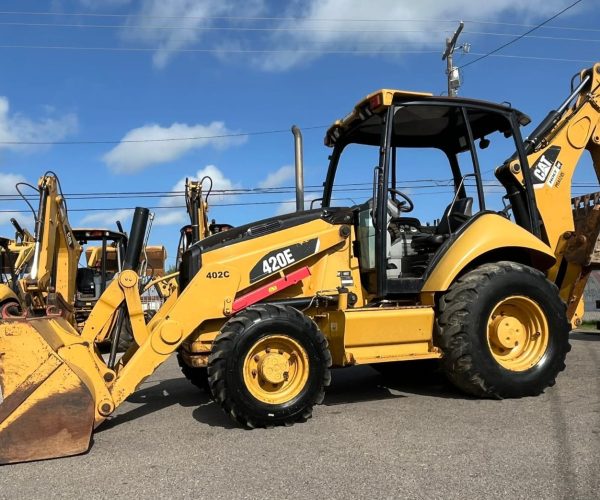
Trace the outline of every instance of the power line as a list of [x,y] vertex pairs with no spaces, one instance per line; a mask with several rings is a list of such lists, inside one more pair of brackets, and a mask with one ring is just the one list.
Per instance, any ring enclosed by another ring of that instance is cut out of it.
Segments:
[[[277,201],[249,202],[223,203],[212,203],[209,208],[216,207],[243,206],[257,206],[270,205],[295,204],[297,200],[279,200]],[[69,208],[69,213],[76,212],[97,212],[114,211],[129,210],[133,211],[137,207],[89,207],[87,208]],[[186,205],[166,206],[146,206],[150,210],[164,210],[185,209]],[[451,188],[450,190],[439,191],[427,193],[413,193],[412,196],[423,195],[429,195],[444,194],[454,192]],[[0,210],[0,213],[31,213],[30,210]],[[349,198],[346,197],[342,198],[333,198],[332,201],[339,201],[346,200]]]
[[147,25],[135,25],[123,24],[115,25],[83,24],[43,23],[9,22],[0,22],[0,26],[42,27],[92,28],[99,29],[142,29],[199,31],[220,31],[263,32],[311,32],[346,33],[444,33],[449,30],[412,30],[348,29],[313,28],[295,27],[247,27],[225,26],[169,26]]
[[566,41],[595,43],[600,42],[600,39],[579,38],[567,37],[554,36],[540,35],[522,35],[514,33],[488,32],[473,31],[469,30],[462,31],[466,34],[489,36],[506,36],[522,38],[532,39],[547,40]]
[[[528,60],[560,62],[581,63],[590,64],[594,64],[598,61],[590,59],[584,59],[562,58],[555,57],[535,56],[514,55],[510,54],[488,54],[488,56],[500,58],[519,59]],[[466,55],[478,56],[482,56],[487,54],[477,53],[473,51]],[[470,64],[468,63],[460,67],[461,69]]]
[[[151,197],[162,197],[168,195],[173,195],[182,196],[186,193],[183,189],[176,191],[130,191],[75,193],[64,193],[64,197],[73,199],[73,197],[86,197],[91,198],[107,196],[121,196],[127,198],[133,198],[140,195]],[[224,189],[213,189],[210,193],[219,195],[224,194],[232,194],[236,195],[258,193],[256,194],[272,193],[277,194],[281,191],[284,194],[291,191],[295,191],[295,186],[281,186],[269,188],[246,188]],[[452,182],[452,179],[421,179],[399,180],[398,182],[404,184],[421,183],[429,183],[434,186],[442,186]],[[371,182],[356,182],[352,183],[337,183],[334,188],[348,188],[364,186],[372,186]],[[306,185],[306,189],[324,189],[321,183],[316,185]],[[14,194],[0,194],[0,200],[4,200],[8,197],[16,198]],[[36,198],[36,195],[32,195],[27,198]],[[20,196],[15,199],[22,199]],[[285,192],[279,190],[286,190]]]
[[[439,55],[439,51],[429,50],[349,50],[285,49],[196,49],[168,49],[172,52],[226,53],[248,54],[255,53],[259,54],[266,53],[304,53],[319,54],[370,55],[431,54]],[[163,49],[157,48],[111,47],[56,46],[24,45],[0,45],[0,49],[27,49],[92,51],[133,52],[154,52]],[[594,60],[580,59],[530,56],[471,52],[466,55],[482,56],[472,62],[466,63],[462,68],[486,57],[513,58],[542,61],[594,63]],[[63,142],[34,142],[28,143],[0,142],[0,144],[66,144]],[[170,140],[186,140],[203,139],[204,137],[197,138],[169,139]],[[114,143],[118,141],[102,141],[99,143]],[[266,133],[279,133],[285,130],[280,130]],[[243,133],[242,136],[250,134]],[[285,132],[290,132],[286,128]]]
[[495,54],[506,47],[515,43],[546,24],[555,19],[572,8],[578,4],[582,2],[582,0],[577,0],[560,11],[549,18],[540,23],[516,38],[507,42],[507,43],[501,45],[495,49],[481,56],[474,60],[468,62],[461,67],[464,68],[480,61]]
[[152,19],[199,19],[222,20],[245,21],[305,21],[328,22],[447,22],[456,23],[453,20],[429,18],[413,19],[414,18],[396,19],[369,19],[347,18],[315,18],[301,17],[251,16],[162,16],[139,14],[95,13],[84,12],[74,13],[48,12],[14,11],[0,11],[0,15],[52,16],[75,17],[110,18],[129,18]]
[[[374,18],[370,19],[348,18],[313,18],[297,16],[286,17],[282,16],[191,16],[187,15],[179,16],[162,16],[139,14],[98,13],[80,12],[73,13],[40,11],[0,11],[0,15],[43,16],[68,17],[139,19],[172,19],[187,20],[191,19],[200,20],[248,21],[268,21],[319,22],[386,23],[397,23],[401,22],[418,23],[443,23],[453,25],[460,21],[457,19],[425,18]],[[471,24],[498,25],[518,27],[533,27],[539,25],[475,19],[465,19],[464,21]],[[579,31],[600,32],[600,29],[569,26],[550,26],[544,25],[543,28],[548,29],[571,30]]]
[[[406,33],[451,33],[452,31],[448,29],[439,30],[425,29],[396,30],[384,29],[342,29],[320,28],[288,27],[248,27],[226,26],[172,26],[127,24],[105,25],[84,23],[80,24],[64,23],[41,23],[19,22],[0,22],[0,26],[37,27],[68,28],[114,29],[126,29],[131,30],[140,29],[144,30],[193,31],[221,31],[254,32],[312,32],[335,33],[372,33],[383,34]],[[598,43],[600,40],[594,39],[539,35],[522,35],[518,33],[494,32],[465,30],[463,33],[472,35],[514,37],[535,39]],[[314,43],[330,43],[328,42],[310,42]],[[379,42],[371,42],[375,44]]]
[[[241,54],[254,53],[299,53],[330,54],[438,54],[438,51],[430,50],[392,50],[386,51],[376,50],[372,50],[316,49],[241,49],[219,48],[172,48],[168,52],[211,53],[237,53]],[[13,44],[9,45],[0,45],[0,48],[11,49],[37,49],[60,50],[78,50],[101,51],[126,52],[152,52],[163,50],[163,48],[127,47],[104,47],[66,46],[30,45]]]
[[565,26],[547,25],[541,26],[533,24],[514,23],[506,22],[493,21],[477,20],[465,20],[466,23],[476,24],[508,26],[517,27],[533,27],[537,26],[542,29],[565,30],[577,31],[582,32],[600,32],[600,29],[594,28],[589,28],[573,26]]
[[[223,134],[208,136],[180,137],[174,137],[154,139],[102,140],[63,141],[0,141],[1,145],[67,145],[90,144],[110,144],[133,143],[171,142],[176,141],[188,141],[227,138],[234,137],[253,136],[284,133],[290,133],[290,128],[265,131],[258,131],[241,133]],[[317,126],[303,127],[302,131],[327,128],[326,124]]]
[[[122,199],[161,198],[169,198],[184,197],[184,191],[179,192],[169,192],[150,194],[143,192],[119,193],[97,193],[64,194],[65,198],[69,200],[89,200]],[[258,188],[245,190],[241,192],[226,192],[213,195],[218,196],[277,195],[295,194],[295,188],[290,188],[286,191],[262,191]],[[430,184],[412,185],[407,185],[413,181],[398,181],[399,185],[406,186],[410,191],[415,190],[433,189],[443,187],[453,188],[450,180],[440,180]],[[337,193],[360,192],[369,192],[373,189],[370,183],[356,183],[351,186],[366,186],[348,188],[341,184],[332,190]],[[499,182],[492,179],[485,179],[482,187],[504,189]],[[598,183],[573,182],[572,188],[598,188]],[[21,201],[22,198],[11,195],[1,195],[0,201]],[[306,194],[322,193],[322,186],[314,186],[310,189],[305,190]],[[159,209],[182,208],[176,205],[159,205]],[[38,199],[35,195],[26,197],[30,200]],[[210,206],[229,206],[211,203]],[[475,187],[475,184],[465,184],[470,188]],[[412,195],[421,195],[429,193],[412,193]],[[243,204],[251,204],[254,202],[239,202]],[[276,204],[282,201],[271,201]],[[111,207],[107,209],[117,210]]]

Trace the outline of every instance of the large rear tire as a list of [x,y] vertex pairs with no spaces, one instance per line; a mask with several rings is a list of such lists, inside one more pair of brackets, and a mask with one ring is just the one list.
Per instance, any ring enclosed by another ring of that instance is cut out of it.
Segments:
[[261,305],[248,308],[231,319],[224,325],[214,343],[208,366],[209,383],[215,399],[229,416],[247,428],[288,425],[311,418],[313,406],[322,402],[325,388],[330,382],[331,357],[326,339],[312,320],[294,308],[274,305]]
[[468,394],[483,397],[507,398],[539,395],[548,387],[554,385],[557,374],[565,368],[565,358],[570,348],[568,338],[570,326],[566,318],[566,308],[555,285],[547,280],[543,274],[533,268],[517,263],[505,261],[492,264],[485,264],[466,274],[454,283],[440,299],[435,342],[443,351],[443,369],[452,383]]

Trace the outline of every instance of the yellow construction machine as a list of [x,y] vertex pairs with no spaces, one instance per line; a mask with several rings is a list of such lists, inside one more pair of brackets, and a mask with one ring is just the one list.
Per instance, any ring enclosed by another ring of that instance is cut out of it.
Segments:
[[22,228],[13,217],[10,220],[16,231],[14,239],[0,238],[0,309],[7,305],[19,305],[20,299],[19,300],[20,293],[18,284],[18,280],[26,271],[32,259],[34,247],[34,238],[27,230]]
[[8,305],[18,305],[19,302],[18,295],[17,275],[15,271],[15,255],[11,248],[13,242],[6,238],[0,238],[0,310]]
[[39,203],[38,210],[35,214],[35,231],[33,236],[14,222],[18,238],[9,247],[16,256],[14,260],[14,281],[12,288],[20,308],[26,315],[43,316],[49,313],[64,314],[68,319],[73,320],[73,304],[75,296],[75,277],[81,248],[75,239],[68,220],[66,202],[63,197],[58,179],[52,172],[48,172],[38,181]]
[[[177,249],[176,264],[176,268],[178,268],[183,254],[189,246],[212,234],[208,220],[208,198],[212,190],[213,182],[209,176],[205,176],[199,181],[186,178],[184,195],[185,197],[186,209],[191,222],[180,229],[180,237]],[[178,286],[177,280],[178,272],[174,272],[157,278],[147,285],[147,288],[154,287],[159,296],[164,300],[168,299],[172,294],[176,293]],[[205,196],[203,193],[203,184],[206,182],[209,186]]]
[[[444,372],[455,385],[472,396],[500,398],[535,396],[552,384],[565,365],[571,327],[577,323],[583,288],[590,270],[595,264],[593,249],[600,227],[598,194],[571,200],[572,175],[584,150],[590,151],[596,174],[600,174],[600,68],[599,64],[578,74],[570,96],[523,141],[519,127],[530,123],[527,116],[508,105],[385,89],[360,100],[351,113],[328,129],[325,141],[332,150],[320,208],[270,218],[207,237],[187,249],[181,259],[178,294],[172,295],[147,325],[143,317],[137,268],[146,230],[148,209],[136,208],[122,272],[109,285],[91,313],[81,334],[61,315],[29,319],[5,317],[0,327],[0,381],[4,400],[0,407],[0,464],[77,454],[88,450],[91,434],[147,377],[186,341],[191,353],[206,366],[213,399],[234,419],[245,427],[288,425],[310,417],[314,405],[322,402],[332,367],[440,358]],[[397,180],[410,168],[402,159],[419,148],[441,152],[452,179],[452,196],[437,225],[429,226],[406,214],[416,208],[408,193],[401,190]],[[345,152],[358,145],[372,152],[372,197],[355,206],[334,206],[336,186],[344,181]],[[107,364],[94,346],[114,331],[116,343],[122,322],[130,322],[135,342],[119,360],[112,354]],[[482,173],[493,168],[504,193],[505,208],[487,205]],[[511,140],[513,154],[505,161],[485,163],[486,147]]]

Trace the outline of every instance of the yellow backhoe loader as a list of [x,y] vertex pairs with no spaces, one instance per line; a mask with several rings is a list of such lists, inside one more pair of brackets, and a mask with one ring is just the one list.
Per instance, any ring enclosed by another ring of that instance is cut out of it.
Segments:
[[32,259],[34,247],[34,238],[27,230],[22,228],[16,220],[14,218],[10,219],[16,231],[14,240],[10,240],[6,238],[0,238],[0,257],[2,260],[0,266],[0,309],[7,305],[18,305],[20,300],[19,295],[18,278],[25,273]]
[[[190,219],[190,224],[183,226],[180,230],[180,237],[177,249],[176,264],[176,268],[178,268],[183,254],[189,246],[212,234],[208,220],[208,198],[212,190],[212,180],[209,176],[205,176],[199,181],[186,179],[185,186],[185,196],[186,210]],[[153,286],[161,299],[166,300],[177,291],[178,287],[177,278],[179,272],[174,272],[159,277],[148,284],[147,289]],[[203,195],[203,182],[209,183],[209,187],[205,195]]]
[[39,204],[35,222],[35,231],[33,236],[13,222],[21,239],[14,242],[13,249],[18,255],[14,263],[16,282],[13,288],[21,309],[29,316],[42,316],[50,312],[62,313],[73,322],[73,304],[75,296],[75,275],[81,248],[75,239],[67,217],[66,203],[60,190],[60,183],[53,173],[49,172],[40,178],[38,185],[39,197]]
[[0,238],[0,309],[8,305],[18,305],[19,300],[17,294],[18,292],[17,277],[15,270],[15,255],[11,248],[12,241],[5,238]]
[[[393,90],[377,91],[359,102],[351,113],[328,129],[325,142],[333,148],[320,208],[275,217],[212,235],[189,247],[181,259],[178,295],[172,295],[149,323],[145,324],[139,292],[138,266],[149,210],[136,208],[122,273],[108,286],[79,334],[62,315],[29,319],[5,317],[0,327],[0,381],[4,400],[0,407],[0,464],[71,455],[87,451],[92,430],[113,414],[116,408],[184,342],[193,340],[195,356],[206,363],[211,393],[227,414],[246,427],[289,425],[310,417],[313,405],[322,402],[332,367],[439,358],[450,381],[470,395],[499,398],[534,396],[553,384],[566,363],[571,325],[577,323],[583,287],[594,262],[593,249],[600,226],[597,194],[571,200],[572,175],[584,150],[590,151],[597,175],[600,171],[600,68],[600,63],[579,73],[569,98],[556,110],[551,112],[525,141],[519,129],[530,122],[527,116],[510,106],[469,99]],[[429,148],[442,152],[453,180],[453,194],[437,225],[429,226],[407,215],[416,205],[397,183],[406,151]],[[345,151],[352,145],[362,145],[374,155],[372,198],[354,206],[335,206],[333,193],[344,178]],[[115,330],[116,342],[122,322],[130,322],[135,342],[120,360],[112,355],[106,364],[94,345]],[[492,167],[504,191],[505,208],[487,205],[482,173]],[[510,139],[515,154],[499,165],[484,163],[484,147]]]

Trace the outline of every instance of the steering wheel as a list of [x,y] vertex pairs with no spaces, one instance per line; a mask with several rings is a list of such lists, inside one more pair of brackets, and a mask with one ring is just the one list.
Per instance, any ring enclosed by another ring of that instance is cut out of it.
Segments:
[[388,188],[388,192],[397,195],[405,201],[397,200],[392,200],[397,206],[399,212],[407,213],[413,211],[414,207],[414,204],[410,198],[404,193],[396,189],[392,188]]

